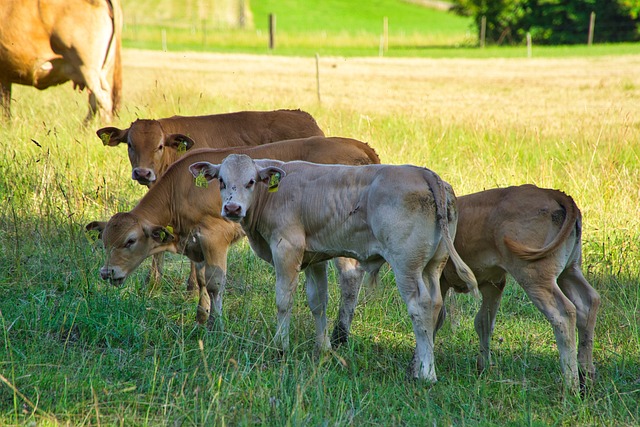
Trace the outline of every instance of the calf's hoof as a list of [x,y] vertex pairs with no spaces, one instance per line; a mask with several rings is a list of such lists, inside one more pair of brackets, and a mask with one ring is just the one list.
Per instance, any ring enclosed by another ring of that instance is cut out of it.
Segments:
[[346,344],[348,340],[348,332],[343,324],[337,323],[332,332],[331,339],[331,344],[336,347],[338,347],[343,344]]
[[197,311],[196,318],[196,322],[201,325],[202,325],[206,324],[210,316],[209,315],[209,310],[206,310],[198,306]]

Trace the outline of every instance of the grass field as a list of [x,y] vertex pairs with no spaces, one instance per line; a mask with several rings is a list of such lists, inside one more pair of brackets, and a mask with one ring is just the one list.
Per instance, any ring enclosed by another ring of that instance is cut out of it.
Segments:
[[[595,356],[598,378],[584,398],[563,395],[558,356],[551,328],[519,287],[510,282],[499,313],[493,343],[495,367],[480,376],[475,372],[476,338],[472,323],[478,304],[466,295],[446,300],[454,314],[435,340],[438,383],[431,387],[408,379],[405,374],[414,346],[410,321],[389,271],[384,272],[382,286],[358,306],[350,343],[319,359],[313,356],[313,323],[300,286],[292,321],[292,354],[282,362],[271,341],[275,330],[274,277],[272,269],[253,255],[245,241],[235,246],[230,254],[224,332],[194,326],[196,299],[183,293],[188,264],[183,257],[170,256],[168,272],[159,289],[149,291],[143,283],[147,263],[120,289],[99,281],[98,270],[105,257],[99,245],[89,243],[83,232],[84,224],[131,208],[145,191],[131,182],[125,150],[103,147],[94,133],[99,124],[82,127],[87,95],[72,92],[69,85],[42,91],[16,86],[12,125],[0,127],[0,320],[3,332],[0,349],[0,425],[497,425],[602,425],[631,426],[640,424],[640,290],[640,163],[638,98],[640,55],[563,59],[320,59],[320,103],[316,94],[314,60],[273,56],[187,54],[125,50],[125,102],[115,125],[123,128],[136,118],[212,113],[248,109],[302,108],[312,113],[327,134],[349,136],[370,142],[386,163],[413,163],[434,169],[461,194],[526,182],[561,189],[572,195],[584,213],[584,272],[603,298],[596,329]],[[331,276],[330,317],[334,319],[339,295]]]

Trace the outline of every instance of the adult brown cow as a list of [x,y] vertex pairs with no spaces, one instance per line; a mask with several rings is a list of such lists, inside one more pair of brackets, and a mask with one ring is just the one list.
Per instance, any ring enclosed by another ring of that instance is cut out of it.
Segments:
[[276,274],[277,331],[275,337],[285,351],[289,346],[290,315],[299,272],[304,268],[307,276],[307,298],[316,324],[316,344],[322,351],[331,347],[326,327],[327,288],[326,261],[339,256],[356,258],[371,277],[375,277],[386,260],[394,271],[397,285],[411,318],[416,339],[416,348],[410,370],[414,377],[433,382],[437,380],[434,359],[433,337],[442,302],[438,280],[449,257],[471,291],[477,292],[477,285],[472,273],[455,251],[451,235],[455,235],[457,216],[453,189],[432,171],[414,166],[370,165],[363,166],[321,165],[297,161],[285,163],[273,160],[252,160],[249,156],[232,154],[219,165],[202,162],[190,166],[194,175],[202,174],[209,180],[218,179],[223,202],[221,212],[218,204],[210,206],[225,218],[241,224],[255,253],[274,266]]
[[[87,225],[87,230],[99,230],[108,254],[100,273],[103,279],[119,284],[148,256],[165,251],[183,253],[196,263],[197,279],[200,295],[198,307],[197,322],[203,323],[209,319],[213,320],[212,314],[220,314],[227,267],[226,262],[229,245],[244,235],[239,225],[224,219],[220,216],[221,201],[218,186],[198,187],[189,172],[189,167],[192,163],[201,161],[220,162],[230,153],[243,152],[257,158],[268,157],[287,159],[300,158],[322,163],[345,163],[357,165],[379,163],[379,159],[374,150],[363,142],[346,138],[336,138],[313,137],[307,139],[289,140],[256,147],[225,149],[203,149],[190,152],[173,164],[130,212],[117,213],[107,222],[93,222]],[[359,286],[361,271],[352,260],[342,259],[338,266],[341,272],[341,281],[348,290]],[[341,310],[341,324],[350,326],[357,294],[346,295],[346,309]],[[348,333],[348,329],[337,327],[339,331]],[[211,300],[215,308],[211,312]]]
[[110,121],[119,104],[122,78],[120,53],[122,18],[120,0],[3,0],[0,4],[0,98],[5,117],[10,117],[11,83],[33,86],[41,90],[71,80],[76,88],[88,88],[90,108],[86,120],[90,120],[98,111],[104,121]]
[[[528,185],[489,190],[458,197],[459,217],[455,245],[460,255],[473,271],[477,279],[482,297],[482,304],[475,318],[475,328],[480,340],[480,353],[477,366],[481,371],[490,365],[490,341],[498,309],[508,273],[521,285],[534,304],[546,317],[553,327],[560,358],[560,364],[567,387],[574,391],[585,384],[584,375],[594,378],[595,370],[593,362],[593,337],[600,297],[583,276],[581,269],[581,235],[582,223],[580,210],[571,197],[557,190],[545,189]],[[448,264],[441,279],[441,291],[444,296],[450,287],[459,292],[467,292],[465,285],[456,274],[453,265]],[[444,308],[439,319],[438,327],[442,324],[445,314]],[[576,326],[578,331],[579,345],[576,350]]]
[[276,110],[274,111],[246,111],[200,116],[176,116],[154,120],[150,119],[139,119],[132,123],[129,128],[103,127],[96,132],[103,144],[113,147],[123,144],[127,145],[129,158],[132,168],[132,179],[143,185],[151,186],[186,150],[200,148],[219,148],[260,145],[278,141],[324,135],[314,118],[307,112],[299,110]]
[[[256,146],[277,141],[315,136],[324,136],[315,119],[309,113],[299,110],[276,110],[274,111],[246,111],[200,116],[176,116],[158,119],[139,119],[132,123],[129,128],[104,127],[95,132],[104,144],[113,147],[123,144],[127,145],[129,158],[132,168],[132,179],[143,185],[150,186],[166,171],[169,166],[188,150],[200,148],[215,148]],[[148,279],[149,283],[159,283],[163,265],[163,255],[159,254],[153,260]],[[190,291],[196,287],[195,266],[192,265],[191,273],[187,282],[187,287]]]

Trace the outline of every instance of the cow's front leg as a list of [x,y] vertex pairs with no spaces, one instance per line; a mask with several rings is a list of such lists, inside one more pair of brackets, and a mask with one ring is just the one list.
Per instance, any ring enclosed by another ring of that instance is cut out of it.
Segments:
[[306,290],[309,306],[314,318],[316,330],[316,347],[320,354],[331,349],[331,344],[328,336],[326,311],[328,302],[327,262],[322,262],[308,266],[305,270],[306,276]]
[[190,266],[190,274],[187,280],[187,291],[189,292],[193,292],[197,290],[198,289],[197,278],[197,272],[195,262],[191,261]]
[[201,324],[205,324],[210,316],[211,306],[211,300],[207,291],[205,275],[206,262],[195,263],[196,279],[198,285],[199,299],[197,308],[196,319],[197,323]]
[[227,259],[228,248],[230,244],[223,233],[218,231],[210,232],[205,230],[201,230],[199,241],[205,258],[204,262],[199,262],[195,263],[197,280],[199,293],[199,300],[197,318],[198,323],[203,324],[207,321],[210,328],[217,319],[222,319],[222,302],[226,281]]
[[196,274],[199,291],[199,299],[197,311],[196,320],[199,324],[203,324],[207,323],[210,328],[216,320],[222,317],[222,301],[226,279],[225,273],[220,266],[209,265],[205,262],[200,263],[196,263]]
[[294,295],[297,285],[302,257],[302,251],[296,250],[293,245],[281,238],[272,248],[273,260],[276,273],[276,295],[277,317],[277,330],[274,338],[275,344],[281,348],[286,353],[289,349],[289,340],[290,318]]
[[151,289],[154,289],[160,283],[162,276],[164,261],[164,252],[160,252],[152,256],[152,261],[148,275],[146,279],[147,286]]

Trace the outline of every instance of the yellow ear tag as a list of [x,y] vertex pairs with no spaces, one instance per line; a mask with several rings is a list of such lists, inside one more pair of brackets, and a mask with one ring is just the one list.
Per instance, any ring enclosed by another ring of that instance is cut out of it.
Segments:
[[168,233],[174,234],[174,230],[172,226],[171,225],[167,225],[165,228],[170,232]]
[[109,144],[111,137],[111,133],[105,133],[107,132],[100,134],[100,138],[102,142],[105,146]]
[[207,188],[208,186],[208,182],[204,175],[204,170],[201,170],[198,176],[195,177],[195,185],[198,187],[203,188]]
[[177,153],[180,155],[186,153],[187,149],[187,141],[183,140],[181,140],[177,148]]
[[268,188],[268,192],[277,192],[281,177],[281,173],[277,172],[273,174],[272,174],[269,181]]
[[99,231],[97,230],[86,230],[85,232],[85,236],[87,240],[90,244],[94,244],[98,239],[99,241]]

